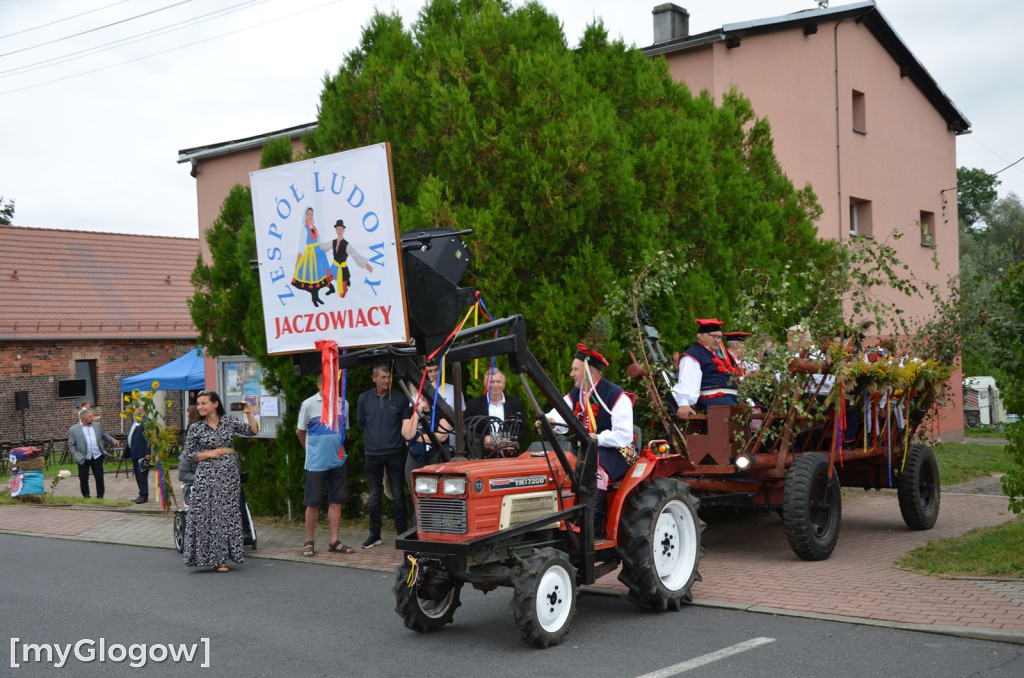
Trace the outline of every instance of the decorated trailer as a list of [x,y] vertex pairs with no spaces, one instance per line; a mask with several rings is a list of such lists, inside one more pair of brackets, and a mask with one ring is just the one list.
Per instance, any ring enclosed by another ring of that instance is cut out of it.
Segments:
[[666,439],[651,445],[663,445],[686,459],[680,475],[704,506],[723,506],[778,511],[792,550],[803,560],[824,560],[832,554],[838,540],[842,505],[841,486],[869,489],[896,488],[902,517],[910,530],[930,529],[937,520],[940,502],[940,482],[937,462],[931,448],[917,437],[951,369],[932,360],[896,359],[880,351],[864,353],[852,351],[849,344],[830,347],[833,360],[810,361],[816,367],[804,367],[805,359],[791,361],[792,378],[774,377],[775,386],[764,403],[712,407],[678,425],[664,403],[672,403],[664,388],[676,378],[656,343],[657,332],[648,327],[651,336],[643,365],[634,354],[628,373],[643,382],[654,413],[666,431]]

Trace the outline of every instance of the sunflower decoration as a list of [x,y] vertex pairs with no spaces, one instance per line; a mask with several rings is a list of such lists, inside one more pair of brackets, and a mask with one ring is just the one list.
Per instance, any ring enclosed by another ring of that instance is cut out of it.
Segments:
[[[165,473],[170,457],[177,452],[179,441],[177,432],[164,423],[164,413],[155,401],[155,394],[159,389],[159,381],[153,381],[149,391],[143,392],[137,389],[124,396],[124,406],[119,416],[124,419],[132,419],[142,425],[145,438],[150,448],[151,462],[157,473],[157,485],[160,491],[161,503],[165,513],[175,498],[169,474]],[[172,405],[169,400],[166,405],[166,409],[170,409]]]

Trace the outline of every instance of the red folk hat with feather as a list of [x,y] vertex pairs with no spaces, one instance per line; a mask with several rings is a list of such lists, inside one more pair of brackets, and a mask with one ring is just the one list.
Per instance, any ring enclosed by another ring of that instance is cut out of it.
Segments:
[[600,371],[609,364],[607,359],[593,348],[582,343],[578,343],[576,352],[574,354],[574,359],[578,359],[586,362]]

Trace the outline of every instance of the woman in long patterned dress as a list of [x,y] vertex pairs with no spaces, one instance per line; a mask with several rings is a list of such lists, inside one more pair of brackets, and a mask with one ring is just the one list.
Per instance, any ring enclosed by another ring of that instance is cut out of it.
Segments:
[[297,257],[295,271],[291,282],[292,286],[309,292],[315,308],[323,303],[319,296],[319,289],[328,288],[327,295],[331,294],[335,291],[333,283],[334,277],[327,257],[320,245],[318,231],[314,221],[314,212],[312,208],[308,208],[305,213],[305,237],[304,246]]
[[256,435],[258,428],[251,406],[245,402],[244,410],[248,423],[244,423],[233,417],[227,417],[217,392],[205,390],[199,393],[196,403],[201,419],[188,428],[182,458],[196,468],[192,488],[184,535],[183,556],[185,566],[215,568],[220,572],[230,571],[225,562],[229,559],[237,563],[244,562],[242,524],[240,506],[240,463],[234,449],[234,438],[239,435],[250,437]]

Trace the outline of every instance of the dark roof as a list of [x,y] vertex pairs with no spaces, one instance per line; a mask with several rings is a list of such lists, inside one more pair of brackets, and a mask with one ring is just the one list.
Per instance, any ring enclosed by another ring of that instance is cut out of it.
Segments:
[[316,129],[318,123],[312,122],[244,138],[210,144],[203,146],[179,150],[178,164],[182,163],[227,154],[247,149],[261,147],[269,140],[284,137],[294,137],[303,135]]
[[722,28],[653,45],[642,49],[645,56],[654,56],[688,49],[714,42],[724,42],[738,46],[744,37],[786,30],[800,29],[806,33],[816,32],[818,23],[851,19],[864,24],[897,64],[902,75],[909,78],[947,122],[949,129],[958,135],[970,132],[970,124],[905,44],[882,14],[873,0],[830,8],[804,10],[783,16],[724,25]]
[[195,339],[198,333],[191,320],[187,302],[194,292],[190,279],[200,251],[198,238],[181,238],[0,226],[0,340],[87,339],[118,338]]

